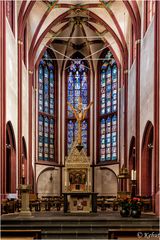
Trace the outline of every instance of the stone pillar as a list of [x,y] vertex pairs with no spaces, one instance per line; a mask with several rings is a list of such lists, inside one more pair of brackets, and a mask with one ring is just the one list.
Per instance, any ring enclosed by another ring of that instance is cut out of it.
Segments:
[[20,185],[21,198],[21,202],[22,206],[21,207],[21,211],[19,215],[24,216],[31,216],[31,212],[29,208],[29,199],[30,185]]

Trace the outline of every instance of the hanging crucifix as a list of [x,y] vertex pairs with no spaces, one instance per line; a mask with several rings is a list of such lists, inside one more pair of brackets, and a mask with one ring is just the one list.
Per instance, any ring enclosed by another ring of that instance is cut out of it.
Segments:
[[70,107],[71,108],[78,123],[78,145],[77,147],[79,151],[83,148],[82,143],[82,123],[84,120],[86,116],[88,110],[93,103],[94,102],[90,102],[88,106],[86,108],[82,109],[82,99],[83,98],[79,97],[78,102],[78,109],[76,109],[70,104],[72,103],[67,102],[67,103]]

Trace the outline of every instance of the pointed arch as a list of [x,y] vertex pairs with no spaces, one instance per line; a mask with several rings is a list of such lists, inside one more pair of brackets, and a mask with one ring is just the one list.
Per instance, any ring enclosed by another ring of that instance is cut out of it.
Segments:
[[16,146],[14,130],[12,125],[11,121],[8,121],[6,125],[6,161],[5,172],[6,178],[5,185],[6,183],[5,190],[6,188],[6,193],[15,193],[16,191]]
[[97,111],[98,121],[97,136],[98,134],[97,141],[97,146],[101,146],[97,148],[97,159],[99,163],[106,163],[111,164],[118,159],[117,142],[118,135],[117,132],[118,121],[117,117],[118,95],[118,67],[113,55],[111,51],[107,48],[106,50],[102,52],[102,55],[105,60],[101,61],[98,66],[98,81],[99,79],[98,88],[98,106]]
[[9,139],[12,146],[16,151],[16,144],[14,131],[13,126],[11,122],[12,121],[8,121],[6,125],[6,131],[7,131],[9,135]]
[[141,194],[144,195],[151,196],[153,191],[153,184],[154,180],[153,177],[154,175],[153,170],[154,172],[153,156],[152,152],[153,146],[153,125],[149,120],[146,124],[142,140],[141,157]]
[[22,169],[21,174],[22,172],[21,176],[22,175],[21,177],[24,177],[24,182],[26,185],[27,181],[27,148],[25,138],[26,137],[22,136],[22,167],[23,165]]
[[135,159],[135,136],[132,136],[130,143],[129,154],[129,170],[131,171],[133,168],[135,171],[136,166],[134,165],[136,164]]
[[38,68],[38,145],[38,161],[46,161],[57,162],[57,126],[57,115],[58,117],[57,110],[57,62],[52,60],[49,60],[53,57],[55,60],[55,56],[53,53],[50,49],[47,49],[44,53],[43,57],[40,61]]
[[[76,134],[77,130],[77,123],[75,118],[71,111],[70,107],[67,106],[67,101],[71,103],[75,109],[76,108],[77,108],[78,101],[78,97],[81,96],[82,98],[83,107],[86,108],[90,101],[90,68],[88,61],[82,59],[86,58],[81,54],[81,53],[77,51],[71,57],[73,60],[68,60],[66,64],[65,78],[66,80],[66,90],[65,88],[66,96],[65,104],[66,118],[66,142],[68,143],[66,146],[66,155],[68,154],[71,148],[73,141],[75,141]],[[82,140],[84,147],[84,148],[88,155],[89,155],[89,137],[90,133],[89,126],[90,121],[89,120],[89,112],[82,124]]]
[[[136,141],[135,136],[132,136],[130,143],[129,154],[129,171],[130,175],[133,169],[135,172],[136,168],[136,164],[135,151],[135,147]],[[134,184],[130,184],[129,186],[129,190],[132,194],[133,198],[135,196],[137,191],[136,189],[136,185]]]
[[100,194],[98,195],[107,196],[117,196],[118,188],[118,179],[116,173],[111,169],[105,166],[102,167],[101,166],[99,170],[97,170],[97,178],[95,179],[96,185],[96,191]]
[[37,193],[39,197],[41,197],[45,195],[53,195],[53,196],[61,194],[60,193],[60,187],[61,186],[57,185],[57,181],[58,183],[60,178],[59,171],[53,167],[50,166],[42,170],[39,174],[36,181],[36,188],[37,186],[36,193]]

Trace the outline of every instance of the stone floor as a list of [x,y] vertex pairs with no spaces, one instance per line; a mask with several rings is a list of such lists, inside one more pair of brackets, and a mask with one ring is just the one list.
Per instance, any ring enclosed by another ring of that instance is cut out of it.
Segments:
[[[119,211],[113,211],[110,209],[105,210],[107,211],[97,211],[97,213],[84,213],[80,212],[74,213],[65,213],[62,211],[39,211],[41,212],[36,211],[32,211],[31,214],[31,218],[37,219],[40,218],[57,218],[61,219],[65,218],[69,219],[70,218],[72,219],[76,217],[76,219],[79,218],[81,219],[86,218],[107,219],[122,219],[122,217],[120,215]],[[142,212],[141,217],[139,218],[140,220],[145,219],[158,219],[158,217],[152,212]],[[21,217],[19,213],[17,212],[13,213],[5,214],[1,215],[1,219],[8,219],[17,218]],[[131,217],[126,217],[128,218],[123,218],[126,219],[131,219]]]
[[[103,212],[99,211],[96,213],[91,213],[87,214],[82,213],[76,214],[65,214],[61,211],[50,211],[32,212],[32,215],[29,217],[23,217],[18,214],[20,213],[12,213],[1,216],[1,227],[3,235],[10,237],[9,233],[13,235],[18,234],[26,234],[27,230],[29,235],[31,231],[39,231],[41,235],[41,239],[95,239],[124,239],[129,240],[133,238],[137,240],[139,235],[145,236],[145,234],[157,234],[158,238],[149,238],[147,239],[154,240],[160,239],[159,230],[159,219],[154,213],[150,212],[143,212],[140,218],[125,217],[121,217],[119,211],[113,211],[109,209]],[[119,238],[120,235],[123,238]],[[145,238],[141,239],[145,240]]]

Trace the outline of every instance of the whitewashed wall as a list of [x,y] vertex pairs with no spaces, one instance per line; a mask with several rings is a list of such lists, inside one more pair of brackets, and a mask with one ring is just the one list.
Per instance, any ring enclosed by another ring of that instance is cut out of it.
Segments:
[[128,75],[128,152],[127,150],[128,155],[127,155],[129,158],[129,152],[130,144],[132,136],[135,136],[135,125],[136,107],[136,74],[136,66],[135,61],[134,61]]
[[[41,168],[45,168],[40,173],[37,180],[37,192],[39,197],[48,195],[50,196],[54,195],[52,196],[60,195],[60,173],[59,168],[43,167]],[[51,177],[52,175],[52,180],[50,179]],[[39,166],[38,166],[39,168],[41,167]]]
[[[17,126],[18,118],[18,92],[17,75],[18,77],[17,70],[17,44],[7,19],[6,20],[6,122],[11,121],[13,128],[15,136],[16,146],[16,163],[18,162],[17,155],[17,148],[18,148],[17,144],[17,140],[18,128],[17,130],[18,124]],[[16,172],[18,175],[18,164],[16,164]],[[18,185],[18,177],[16,180],[16,185]]]
[[[153,19],[146,33],[141,45],[141,62],[140,83],[140,157],[139,155],[140,163],[140,167],[141,165],[141,147],[143,135],[146,124],[148,120],[152,122],[153,124],[154,110],[154,19]],[[140,173],[141,171],[141,166],[140,168]],[[141,175],[140,178],[141,180]]]
[[122,89],[119,89],[119,115],[120,125],[119,136],[120,134],[119,140],[120,144],[117,146],[120,146],[120,150],[119,148],[120,154],[120,161],[122,166],[124,162],[124,87],[120,88]]
[[115,195],[113,196],[117,195],[118,187],[117,177],[119,169],[119,165],[117,164],[118,165],[107,166],[107,168],[105,167],[96,167],[95,170],[95,192],[99,193],[99,195],[106,195],[110,196]]
[[28,75],[27,70],[24,64],[22,64],[22,136],[24,136],[26,141],[26,146],[28,143]]

